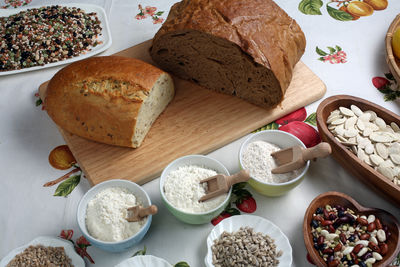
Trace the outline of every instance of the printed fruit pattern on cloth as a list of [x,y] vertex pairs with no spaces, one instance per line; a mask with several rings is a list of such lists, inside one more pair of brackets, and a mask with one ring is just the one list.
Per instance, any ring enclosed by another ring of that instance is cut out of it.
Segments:
[[327,48],[329,51],[330,52],[326,52],[318,47],[317,45],[316,49],[316,53],[321,56],[317,59],[323,62],[328,62],[332,64],[346,63],[347,61],[347,56],[346,52],[344,52],[340,46],[336,45],[335,48],[333,47],[328,46]]
[[91,246],[90,242],[86,240],[87,239],[83,236],[80,236],[75,243],[72,239],[73,234],[73,230],[71,229],[69,230],[62,230],[59,236],[61,238],[70,241],[73,245],[76,252],[84,259],[85,257],[93,264],[95,263],[91,256],[89,255],[87,251],[87,247]]
[[138,8],[140,12],[134,17],[138,20],[141,20],[151,17],[153,21],[153,24],[159,24],[163,23],[164,19],[165,18],[160,17],[164,12],[165,11],[160,11],[156,12],[158,8],[154,7],[146,6],[144,9],[139,3]]
[[[386,9],[388,5],[388,0],[365,0],[361,1],[353,0],[330,0],[332,1],[327,1],[326,6],[327,13],[333,18],[340,21],[350,21],[359,19],[360,17],[372,15],[375,11],[380,11]],[[324,4],[322,0],[301,0],[298,6],[299,11],[307,15],[322,15],[321,10]]]
[[381,77],[377,76],[372,78],[372,82],[375,88],[377,88],[380,92],[384,94],[384,100],[387,101],[391,101],[396,100],[399,96],[400,98],[400,88],[393,76],[390,72],[388,73],[384,73],[385,77]]
[[32,0],[4,0],[4,4],[6,5],[2,5],[0,8],[4,9],[11,8],[17,8],[23,6],[25,6],[32,2]]

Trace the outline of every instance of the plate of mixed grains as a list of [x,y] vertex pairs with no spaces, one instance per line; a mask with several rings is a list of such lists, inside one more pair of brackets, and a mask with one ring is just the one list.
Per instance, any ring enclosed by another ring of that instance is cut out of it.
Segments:
[[0,9],[0,36],[3,36],[0,42],[0,76],[47,68],[69,63],[89,57],[104,51],[111,46],[112,41],[109,27],[106,15],[104,9],[99,6],[87,4],[69,4],[12,9]]
[[223,220],[217,225],[213,229],[207,238],[207,254],[205,258],[205,265],[208,267],[236,267],[259,266],[292,266],[292,249],[289,240],[285,235],[275,224],[264,218],[252,215],[236,215]]
[[35,239],[29,243],[13,250],[1,260],[0,265],[2,267],[27,266],[35,267],[36,266],[44,266],[85,267],[85,262],[75,251],[73,245],[69,241],[55,237],[42,236]]

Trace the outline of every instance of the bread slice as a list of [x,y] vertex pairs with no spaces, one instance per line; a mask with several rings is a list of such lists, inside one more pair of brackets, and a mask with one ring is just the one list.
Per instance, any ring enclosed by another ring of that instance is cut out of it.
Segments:
[[267,109],[274,107],[281,102],[292,78],[293,68],[305,51],[305,37],[298,24],[271,0],[211,0],[207,1],[199,0],[184,0],[172,6],[167,19],[155,36],[150,51],[153,60],[162,68],[184,79],[190,80],[215,91],[236,96]]
[[49,82],[44,102],[47,112],[57,125],[69,132],[91,140],[113,145],[131,147],[135,148],[140,146],[151,126],[172,99],[174,95],[174,87],[172,77],[165,72],[151,65],[136,59],[113,56],[95,57],[73,63],[59,71]]

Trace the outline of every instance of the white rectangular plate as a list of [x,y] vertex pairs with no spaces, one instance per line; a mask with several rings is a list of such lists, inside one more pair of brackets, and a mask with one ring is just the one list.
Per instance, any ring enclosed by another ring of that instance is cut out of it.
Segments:
[[[85,13],[96,12],[97,16],[101,23],[101,29],[102,27],[101,35],[98,36],[98,40],[103,42],[92,49],[85,54],[74,57],[60,61],[46,64],[42,66],[38,66],[16,70],[4,71],[0,71],[0,76],[14,74],[42,69],[61,65],[70,63],[90,57],[102,52],[109,48],[112,44],[112,40],[109,26],[106,14],[104,9],[100,6],[88,4],[74,3],[69,4],[56,4],[60,6],[70,7],[74,7],[82,9]],[[12,9],[0,9],[0,17],[7,17],[25,10],[30,9],[44,7],[43,6],[31,6],[22,8]]]

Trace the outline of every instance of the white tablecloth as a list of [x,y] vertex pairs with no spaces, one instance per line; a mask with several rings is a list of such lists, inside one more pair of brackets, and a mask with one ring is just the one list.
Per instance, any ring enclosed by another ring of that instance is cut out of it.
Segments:
[[[44,183],[61,176],[67,172],[54,169],[48,163],[49,152],[55,147],[65,143],[53,122],[39,107],[35,107],[35,94],[39,85],[43,82],[50,79],[60,67],[14,75],[0,77],[0,164],[3,175],[0,184],[0,259],[14,248],[20,246],[41,235],[58,236],[62,229],[71,229],[75,231],[74,240],[81,235],[76,222],[76,208],[81,197],[90,187],[85,178],[81,182],[67,198],[53,196],[55,187],[42,187]],[[384,101],[384,95],[373,86],[372,77],[383,76],[388,70],[384,56],[384,39],[388,26],[400,10],[400,1],[390,0],[388,8],[355,21],[339,21],[329,16],[326,9],[326,0],[321,8],[322,15],[307,15],[301,12],[298,7],[300,0],[293,1],[278,0],[277,3],[300,24],[307,38],[307,46],[302,61],[325,82],[327,89],[326,97],[338,94],[348,94],[358,96],[372,101],[399,114],[399,101]],[[339,191],[350,195],[363,205],[382,208],[392,213],[400,220],[400,213],[399,209],[348,173],[331,157],[312,164],[303,183],[283,197],[271,198],[263,197],[253,191],[258,207],[254,214],[267,218],[279,226],[288,237],[293,248],[294,266],[310,266],[307,262],[303,239],[302,226],[304,213],[311,200],[319,194],[331,190]],[[154,216],[151,228],[141,243],[125,253],[115,254],[104,252],[94,247],[89,247],[88,252],[96,262],[95,266],[112,266],[131,256],[134,252],[146,246],[148,253],[165,259],[172,264],[184,260],[193,267],[204,266],[204,259],[206,252],[206,238],[213,227],[211,223],[198,226],[188,225],[179,221],[165,209],[161,201],[158,186],[159,178],[143,185],[154,203],[160,207],[159,214]],[[157,11],[165,11],[160,17],[165,19],[170,7],[175,1],[165,1],[146,0],[140,1],[112,0],[93,0],[84,2],[99,4],[104,7],[108,15],[114,44],[103,55],[109,55],[151,38],[161,25],[154,23],[151,17],[141,20],[134,18],[139,12],[138,5],[157,7]],[[245,137],[209,154],[223,163],[231,173],[238,170],[237,157],[238,150]],[[335,64],[318,60],[317,47],[329,53],[328,46],[334,47],[339,45],[347,55],[347,62]],[[306,107],[308,115],[316,111],[320,100]],[[51,3],[51,1],[32,0],[27,6],[33,6]]]

